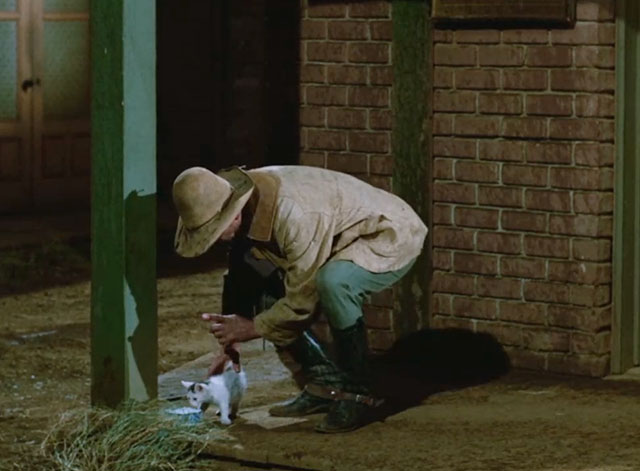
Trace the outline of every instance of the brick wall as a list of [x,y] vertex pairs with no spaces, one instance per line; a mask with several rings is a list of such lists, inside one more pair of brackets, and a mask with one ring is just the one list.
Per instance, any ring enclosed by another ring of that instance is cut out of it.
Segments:
[[[352,174],[381,188],[390,189],[392,165],[391,147],[391,91],[392,81],[391,58],[391,3],[381,1],[325,3],[303,0],[301,11],[300,119],[301,127],[301,164],[323,167]],[[374,296],[371,303],[365,307],[365,319],[369,329],[369,342],[372,349],[387,349],[395,339],[392,332],[392,296],[388,292]],[[326,325],[320,325],[320,329],[326,337]]]
[[577,23],[573,29],[471,30],[436,30],[434,36],[433,246],[433,327],[456,326],[493,334],[506,347],[515,366],[560,372],[601,376],[609,369],[611,314],[611,257],[614,114],[614,0],[578,0]]

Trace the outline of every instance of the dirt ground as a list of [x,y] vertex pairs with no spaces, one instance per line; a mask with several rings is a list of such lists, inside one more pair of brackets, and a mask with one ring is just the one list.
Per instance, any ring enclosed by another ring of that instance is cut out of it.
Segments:
[[[393,373],[403,369],[397,364],[381,379],[389,390],[398,389],[404,399],[387,410],[382,418],[355,432],[333,436],[316,434],[313,429],[319,415],[300,423],[268,430],[241,417],[228,431],[236,439],[229,454],[245,464],[213,460],[203,463],[203,469],[260,469],[431,470],[628,471],[640,470],[640,383],[553,376],[514,371],[488,382],[479,377],[451,386],[429,383],[429,367],[421,364],[410,373],[416,381],[403,382],[392,379]],[[0,468],[27,469],[51,421],[65,410],[89,404],[89,281],[76,282],[0,296]],[[218,310],[220,303],[222,269],[215,269],[209,272],[166,276],[159,279],[159,370],[163,374],[212,351],[214,342],[198,318],[200,312]],[[269,346],[263,350],[260,340],[248,346],[244,356],[251,386],[242,408],[249,410],[278,401],[295,392],[295,386]],[[249,463],[271,461],[272,468]],[[221,449],[212,443],[211,456]],[[438,353],[428,349],[422,352],[437,357]],[[211,414],[206,420],[217,420]]]

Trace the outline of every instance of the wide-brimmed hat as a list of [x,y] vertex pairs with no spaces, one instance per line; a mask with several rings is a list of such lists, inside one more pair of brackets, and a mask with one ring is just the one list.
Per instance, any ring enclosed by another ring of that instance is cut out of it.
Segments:
[[173,200],[179,215],[175,239],[175,251],[183,257],[195,257],[207,251],[218,239],[222,233],[242,210],[254,190],[254,184],[246,172],[237,167],[224,170],[216,174],[207,169],[200,167],[192,167],[182,172],[175,180],[173,186]]

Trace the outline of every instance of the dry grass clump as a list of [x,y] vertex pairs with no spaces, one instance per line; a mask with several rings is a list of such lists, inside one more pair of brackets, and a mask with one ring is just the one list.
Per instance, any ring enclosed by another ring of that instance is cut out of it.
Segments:
[[96,408],[66,412],[50,431],[41,446],[42,456],[41,469],[60,471],[130,471],[158,470],[186,471],[195,469],[196,458],[207,442],[213,440],[228,440],[229,436],[215,425],[202,423],[190,424],[163,411],[170,405],[158,403],[145,404],[129,404],[117,410]]

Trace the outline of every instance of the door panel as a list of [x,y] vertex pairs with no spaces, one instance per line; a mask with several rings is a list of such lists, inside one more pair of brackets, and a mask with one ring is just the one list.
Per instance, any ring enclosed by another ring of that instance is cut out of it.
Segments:
[[31,74],[31,67],[28,44],[28,16],[29,0],[0,0],[0,64],[0,138],[0,212],[19,211],[29,207],[31,203],[30,192],[30,164],[31,116],[32,92],[30,88],[21,89],[20,84]]

